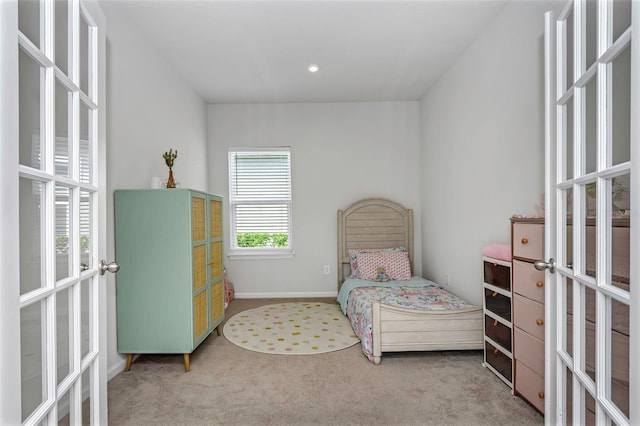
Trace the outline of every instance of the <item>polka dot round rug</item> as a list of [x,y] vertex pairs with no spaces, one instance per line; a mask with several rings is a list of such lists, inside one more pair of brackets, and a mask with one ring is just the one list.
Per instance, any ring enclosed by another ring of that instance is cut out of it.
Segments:
[[223,332],[225,338],[234,344],[243,348],[262,353],[302,355],[323,353],[340,350],[351,346],[359,342],[352,329],[348,319],[342,313],[338,305],[322,303],[298,302],[287,302],[278,304],[268,305],[238,313],[229,319],[224,325]]

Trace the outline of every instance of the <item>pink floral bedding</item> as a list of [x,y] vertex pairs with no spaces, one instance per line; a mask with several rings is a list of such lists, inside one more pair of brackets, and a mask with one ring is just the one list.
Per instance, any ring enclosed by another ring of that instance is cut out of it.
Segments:
[[358,287],[350,291],[346,310],[352,326],[362,345],[362,351],[372,363],[373,361],[372,325],[372,301],[377,300],[387,305],[413,309],[430,310],[443,310],[465,308],[473,305],[437,286],[417,287],[394,286],[386,287],[377,285]]

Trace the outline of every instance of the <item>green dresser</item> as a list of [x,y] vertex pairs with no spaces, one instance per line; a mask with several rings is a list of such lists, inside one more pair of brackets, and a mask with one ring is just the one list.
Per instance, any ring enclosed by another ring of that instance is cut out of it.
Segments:
[[120,269],[116,277],[118,352],[128,355],[126,371],[130,369],[134,354],[165,354],[180,353],[184,355],[185,371],[189,371],[190,354],[224,319],[223,247],[222,240],[222,198],[187,189],[152,189],[148,190],[115,190],[115,247]]

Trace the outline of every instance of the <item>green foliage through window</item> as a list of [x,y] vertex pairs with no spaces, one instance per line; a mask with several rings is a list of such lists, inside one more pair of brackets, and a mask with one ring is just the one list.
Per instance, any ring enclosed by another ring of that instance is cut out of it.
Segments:
[[288,247],[288,234],[284,233],[237,233],[237,243],[238,247],[249,248],[274,247]]
[[[56,238],[56,253],[67,253],[69,248],[68,236],[64,235],[57,235]],[[81,251],[83,254],[89,251],[89,235],[81,235],[80,239]]]

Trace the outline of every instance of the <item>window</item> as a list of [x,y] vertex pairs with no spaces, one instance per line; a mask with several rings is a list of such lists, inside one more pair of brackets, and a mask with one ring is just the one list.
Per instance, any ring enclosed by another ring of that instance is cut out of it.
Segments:
[[[72,215],[70,202],[71,192],[69,188],[57,184],[55,188],[55,233],[56,253],[68,253],[70,247],[71,223]],[[91,207],[91,194],[86,191],[80,191],[79,215],[80,233],[80,255],[88,253],[90,241]],[[54,163],[55,175],[68,177],[70,173],[69,166],[70,149],[68,138],[57,136],[55,146]],[[85,183],[91,182],[90,157],[92,155],[90,143],[82,138],[79,142],[79,181]],[[42,161],[40,136],[34,134],[32,144],[32,163],[37,169]],[[33,185],[34,196],[40,203],[41,183]]]
[[267,148],[233,149],[229,151],[229,197],[231,220],[231,254],[252,255],[265,255],[292,254],[291,213],[291,159],[289,147]]

